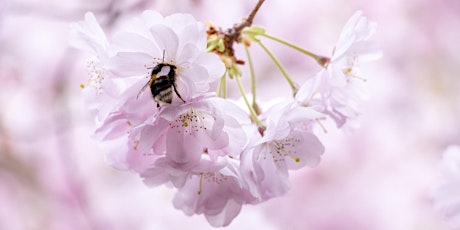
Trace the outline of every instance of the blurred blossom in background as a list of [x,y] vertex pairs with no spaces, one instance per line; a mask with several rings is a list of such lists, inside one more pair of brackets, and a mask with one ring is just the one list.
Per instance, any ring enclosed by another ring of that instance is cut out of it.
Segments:
[[[443,186],[438,186],[445,175],[445,163],[440,164],[443,152],[451,145],[460,145],[460,29],[460,2],[455,0],[406,0],[375,1],[299,0],[295,1],[266,1],[256,16],[254,24],[263,26],[272,34],[323,55],[329,55],[346,20],[357,10],[362,10],[365,16],[378,23],[376,37],[384,55],[379,61],[364,65],[364,73],[373,96],[364,106],[361,127],[351,132],[337,131],[332,124],[320,137],[327,149],[318,167],[295,171],[291,177],[292,187],[287,195],[255,206],[245,206],[240,214],[227,229],[313,229],[317,230],[396,229],[460,229],[450,220],[460,213],[454,209],[446,211],[443,207],[453,207],[445,203],[460,199],[460,193],[442,192]],[[79,85],[87,81],[86,54],[68,47],[69,23],[83,20],[85,12],[92,10],[107,33],[122,25],[127,19],[151,8],[165,15],[179,12],[192,14],[199,21],[210,20],[223,28],[228,28],[248,14],[256,0],[214,1],[210,0],[60,1],[1,0],[0,5],[0,229],[212,229],[202,216],[189,217],[172,207],[172,191],[166,187],[149,188],[134,174],[113,169],[105,163],[104,152],[91,137],[94,127],[94,113],[85,106]],[[285,96],[290,93],[288,84],[279,84],[278,71],[266,55],[254,46],[254,59],[259,82],[264,83],[258,90],[260,97]],[[290,49],[266,42],[291,75],[298,79],[312,77],[320,68],[317,64]],[[445,200],[442,196],[447,194],[453,198]],[[453,170],[450,175],[460,172]],[[450,151],[450,155],[460,152]]]

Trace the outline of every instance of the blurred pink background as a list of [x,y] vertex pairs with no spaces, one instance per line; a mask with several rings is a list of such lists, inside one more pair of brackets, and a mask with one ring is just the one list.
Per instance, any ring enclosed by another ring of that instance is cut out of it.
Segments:
[[[369,19],[378,23],[377,40],[383,51],[383,58],[375,62],[362,64],[373,97],[364,106],[361,128],[352,132],[336,130],[332,125],[328,126],[328,133],[319,133],[327,149],[318,168],[300,170],[292,174],[292,189],[285,197],[277,198],[256,206],[245,206],[240,214],[227,229],[275,229],[356,230],[394,229],[399,230],[448,229],[441,215],[432,209],[431,191],[437,185],[441,155],[447,146],[460,143],[460,2],[455,0],[403,0],[375,1],[353,0],[348,1],[320,0],[271,1],[267,0],[256,17],[255,24],[265,27],[268,33],[283,38],[319,54],[329,55],[346,20],[360,8]],[[93,113],[86,108],[79,86],[87,80],[86,54],[68,46],[67,39],[70,23],[82,20],[85,11],[93,11],[106,32],[110,33],[130,18],[147,9],[157,10],[164,15],[180,12],[192,13],[198,20],[210,20],[225,29],[247,15],[257,1],[253,0],[214,0],[66,1],[0,0],[0,229],[212,229],[203,216],[188,217],[171,206],[173,191],[165,187],[147,188],[135,174],[116,170],[105,164],[103,152],[91,137],[94,128]],[[289,85],[280,83],[279,71],[255,45],[253,49],[261,99],[272,97],[276,86],[276,96],[289,96]],[[299,82],[313,75],[320,68],[313,61],[290,49],[267,41],[268,45],[292,76]],[[238,55],[244,58],[244,53],[239,51]]]

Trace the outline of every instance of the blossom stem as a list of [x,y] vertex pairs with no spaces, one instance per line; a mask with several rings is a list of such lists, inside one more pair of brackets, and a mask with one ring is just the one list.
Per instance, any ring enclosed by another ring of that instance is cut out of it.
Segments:
[[328,60],[328,58],[313,53],[309,51],[291,43],[273,36],[265,33],[261,34],[259,34],[259,35],[275,41],[285,45],[298,51],[312,58],[322,66],[326,65],[325,64],[325,60]]
[[260,40],[255,41],[260,45],[269,56],[279,69],[289,84],[292,90],[293,90],[293,94],[295,95],[298,89],[297,88],[294,82],[289,76],[284,68],[281,64],[273,54]]
[[259,127],[265,127],[259,119],[254,109],[250,104],[246,96],[246,94],[243,87],[239,76],[235,76],[236,81],[241,94],[248,108],[252,119],[256,124]]
[[244,46],[247,57],[247,59],[250,71],[251,80],[251,84],[252,102],[252,107],[254,108],[256,105],[256,86],[255,73],[253,64],[249,50],[247,46],[246,45]]
[[227,70],[221,78],[218,85],[217,96],[219,97],[226,98],[227,96],[227,92],[226,88],[227,90],[226,80]]

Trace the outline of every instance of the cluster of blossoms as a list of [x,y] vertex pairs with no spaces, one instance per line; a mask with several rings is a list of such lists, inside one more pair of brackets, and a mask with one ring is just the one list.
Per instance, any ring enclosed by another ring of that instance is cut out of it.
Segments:
[[[358,12],[348,21],[331,58],[320,57],[287,43],[290,47],[295,48],[314,58],[324,67],[322,71],[298,87],[286,76],[293,88],[294,96],[287,98],[265,110],[260,111],[256,104],[250,105],[239,80],[241,73],[236,65],[243,63],[235,58],[229,42],[230,37],[236,43],[256,42],[263,45],[258,37],[273,38],[259,27],[247,25],[234,38],[214,27],[208,27],[186,14],[176,14],[164,17],[154,11],[145,11],[141,16],[128,23],[128,27],[108,39],[92,13],[87,13],[84,21],[73,24],[70,42],[73,46],[89,52],[94,56],[89,62],[90,77],[87,83],[81,85],[89,105],[97,111],[95,136],[106,151],[109,163],[118,169],[129,170],[140,175],[147,185],[155,186],[168,184],[178,189],[172,205],[189,215],[203,214],[212,226],[226,226],[237,216],[244,204],[256,204],[287,193],[289,186],[289,170],[296,170],[305,166],[314,167],[319,163],[324,147],[314,132],[314,126],[321,125],[320,120],[331,118],[340,126],[359,115],[358,105],[365,99],[364,81],[357,77],[357,65],[360,60],[378,52],[368,40],[375,31],[375,24],[370,22]],[[222,93],[222,83],[228,77],[236,81],[246,102],[247,109]],[[220,81],[218,92],[213,91],[211,86]]]

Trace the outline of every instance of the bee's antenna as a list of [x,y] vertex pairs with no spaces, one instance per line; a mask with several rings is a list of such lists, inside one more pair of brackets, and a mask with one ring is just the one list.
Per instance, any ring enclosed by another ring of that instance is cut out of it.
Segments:
[[163,49],[163,61],[162,61],[164,64],[165,54],[165,49]]

